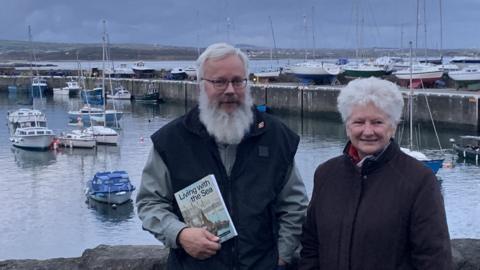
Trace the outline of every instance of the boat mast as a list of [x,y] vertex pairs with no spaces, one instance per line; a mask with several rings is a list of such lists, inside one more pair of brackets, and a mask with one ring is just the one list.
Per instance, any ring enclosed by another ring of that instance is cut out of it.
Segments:
[[270,26],[272,34],[274,49],[274,53],[277,64],[278,66],[279,64],[279,62],[277,54],[277,49],[275,37],[273,26],[273,22],[272,21],[271,16],[267,17],[269,18]]
[[424,40],[425,46],[424,50],[425,56],[425,63],[429,62],[427,60],[427,25],[426,8],[426,0],[424,0],[423,2],[424,6],[423,4],[424,22],[423,20],[424,28]]
[[105,57],[106,51],[106,21],[104,20],[102,20],[103,26],[102,45],[102,90],[103,108],[105,112],[105,61],[106,55]]
[[442,0],[439,0],[439,4],[440,22],[440,52],[441,58],[443,55],[443,19],[442,4]]
[[[31,56],[32,58],[30,62],[30,73],[32,78],[32,80],[34,76],[33,69],[33,65],[35,60],[35,56],[33,44],[31,31],[31,27],[32,26],[28,25],[28,39],[31,51]],[[33,79],[32,81],[33,83]]]
[[410,131],[409,142],[410,150],[413,150],[413,72],[412,47],[412,41],[409,41],[410,51],[410,73],[409,88],[410,90],[408,96],[409,117]]
[[305,58],[304,60],[306,63],[307,59],[307,39],[308,35],[307,28],[307,19],[305,13],[303,16],[304,29],[305,37],[304,41],[305,40],[304,52],[305,56],[304,56]]
[[315,31],[314,24],[315,26],[314,19],[315,15],[314,11],[314,7],[312,7],[312,39],[313,43],[312,54],[312,59],[315,60],[316,41],[315,38]]

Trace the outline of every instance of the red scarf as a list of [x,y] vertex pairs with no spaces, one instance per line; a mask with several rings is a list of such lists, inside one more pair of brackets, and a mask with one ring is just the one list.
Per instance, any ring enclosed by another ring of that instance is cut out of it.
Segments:
[[350,145],[348,149],[347,148],[347,153],[348,155],[352,160],[356,165],[361,159],[359,156],[357,149],[351,144]]

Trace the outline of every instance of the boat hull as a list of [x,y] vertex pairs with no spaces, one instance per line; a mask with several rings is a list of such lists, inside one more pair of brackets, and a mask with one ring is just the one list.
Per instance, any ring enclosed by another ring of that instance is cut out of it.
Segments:
[[429,160],[422,160],[422,162],[434,172],[435,175],[443,165],[444,159],[431,159]]
[[96,145],[96,141],[93,137],[93,139],[83,139],[69,138],[65,138],[59,137],[60,145],[65,147],[76,148],[94,148]]
[[35,150],[48,150],[51,145],[53,141],[54,137],[54,135],[34,135],[30,136],[14,136],[11,138],[12,144],[13,146],[24,149]]
[[88,193],[88,197],[96,201],[104,203],[113,204],[122,204],[127,202],[130,201],[131,195],[132,195],[132,191],[119,191],[121,192],[103,193]]
[[84,134],[94,137],[97,144],[116,145],[118,144],[119,135],[116,131],[110,128],[105,127],[101,126],[93,126],[84,130]]
[[467,160],[476,161],[474,162],[478,163],[480,159],[480,148],[475,149],[468,147],[464,147],[454,144],[453,147],[453,149],[457,154],[460,158]]
[[346,77],[355,78],[360,78],[377,77],[381,77],[388,74],[387,73],[387,72],[383,70],[362,70],[348,69],[344,69],[343,75]]
[[157,92],[158,93],[147,94],[136,96],[135,95],[135,100],[136,102],[151,103],[157,103],[159,100],[159,93]]

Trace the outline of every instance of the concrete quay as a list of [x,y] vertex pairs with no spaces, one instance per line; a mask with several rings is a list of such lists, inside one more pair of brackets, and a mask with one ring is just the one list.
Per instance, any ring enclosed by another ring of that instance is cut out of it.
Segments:
[[[95,248],[85,250],[81,257],[69,258],[57,258],[45,260],[12,260],[0,261],[0,270],[19,270],[23,269],[27,270],[48,270],[67,269],[72,270],[95,269],[137,270],[156,270],[167,269],[166,264],[168,256],[169,250],[161,245],[151,245],[137,246],[133,245],[115,246],[100,245]],[[480,239],[451,239],[453,263],[451,270],[476,270],[480,269]],[[293,270],[298,269],[296,262],[293,262],[286,270]],[[298,252],[297,252],[295,261],[298,260]]]
[[[255,84],[251,86],[255,104],[265,104],[273,111],[285,111],[291,113],[296,113],[303,117],[324,117],[340,119],[336,106],[336,99],[343,86],[327,86],[303,85],[296,83],[277,83],[273,84]],[[414,109],[414,121],[431,123],[432,117],[436,125],[446,126],[471,130],[476,132],[480,131],[480,91],[461,91],[448,88],[446,89],[415,89],[413,97]],[[159,90],[161,98],[168,102],[175,102],[190,106],[195,103],[198,92],[197,83],[189,81],[155,80],[139,79],[111,79],[114,86],[119,83],[125,87],[135,96],[146,92],[148,84],[152,83],[156,85]],[[8,85],[27,86],[30,80],[29,76],[0,76],[0,92],[7,91]],[[50,88],[63,87],[70,78],[64,77],[46,77]],[[92,88],[96,85],[101,84],[101,78],[87,77],[85,83],[87,88]],[[401,88],[402,93],[407,101],[409,89]],[[106,84],[108,90],[110,83],[107,79]]]

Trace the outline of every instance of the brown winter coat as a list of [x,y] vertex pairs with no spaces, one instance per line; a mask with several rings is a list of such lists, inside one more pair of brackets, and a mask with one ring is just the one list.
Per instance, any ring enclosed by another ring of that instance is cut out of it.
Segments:
[[[377,157],[365,161],[360,170],[344,150],[344,155],[332,159],[317,167],[314,178],[314,188],[302,237],[302,249],[299,269],[353,270],[402,269],[424,269],[440,270],[452,268],[450,242],[442,196],[439,183],[431,170],[420,162],[402,152],[396,143],[392,141],[385,151]],[[349,143],[345,149],[350,148]]]

